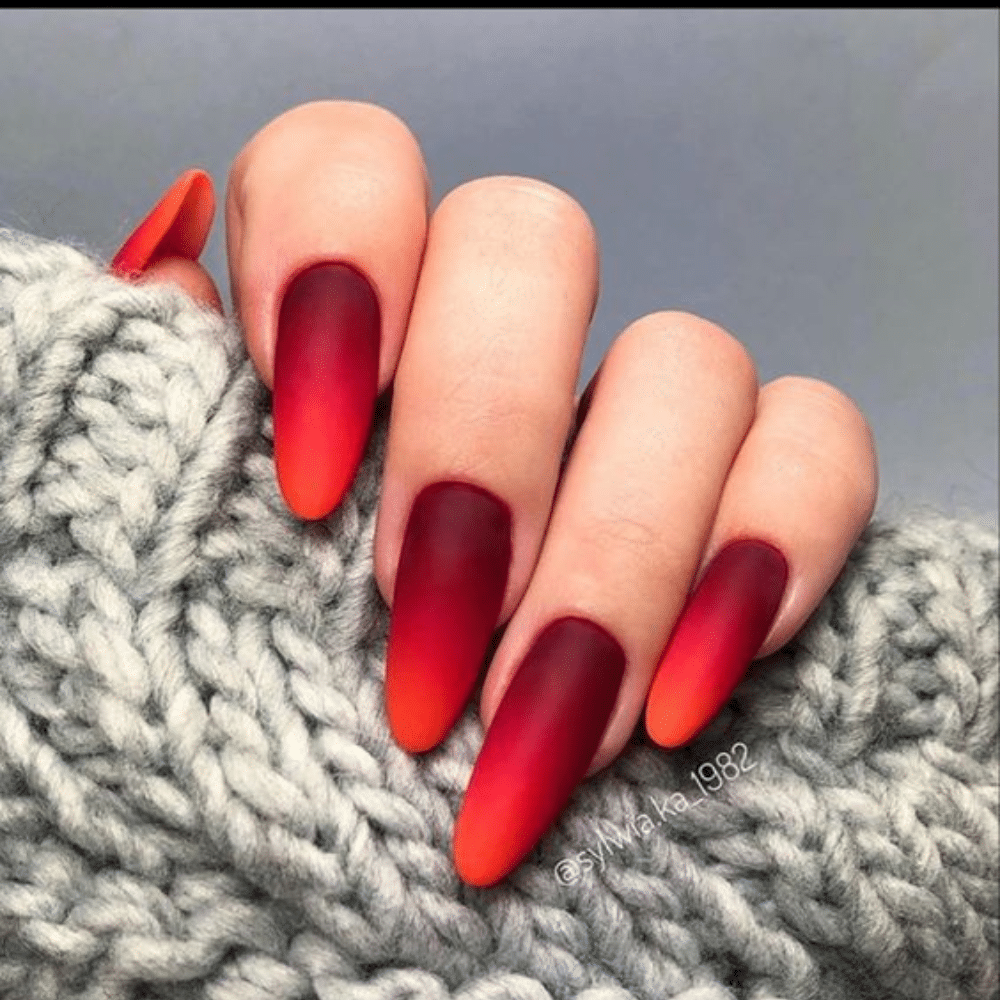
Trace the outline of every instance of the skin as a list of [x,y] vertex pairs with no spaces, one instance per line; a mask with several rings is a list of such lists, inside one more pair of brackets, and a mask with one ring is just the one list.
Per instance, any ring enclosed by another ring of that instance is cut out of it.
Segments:
[[[271,387],[278,312],[285,287],[304,268],[323,261],[348,262],[368,278],[378,297],[382,318],[378,387],[394,386],[389,443],[375,543],[375,577],[389,604],[411,503],[426,484],[459,478],[485,487],[508,504],[512,514],[512,559],[500,619],[508,625],[485,680],[480,711],[487,728],[509,682],[540,629],[559,616],[578,615],[598,623],[618,639],[626,655],[625,677],[590,772],[607,765],[621,751],[640,716],[658,661],[688,594],[716,553],[734,538],[748,537],[770,542],[784,554],[790,574],[781,604],[759,656],[778,650],[801,627],[830,587],[875,508],[878,470],[871,430],[855,403],[833,386],[810,378],[784,377],[760,387],[751,357],[733,335],[697,315],[665,311],[638,318],[611,344],[562,480],[560,460],[578,408],[574,393],[598,287],[598,240],[586,212],[570,195],[540,180],[489,176],[459,186],[430,213],[428,174],[417,141],[405,124],[383,108],[329,100],[296,107],[264,127],[237,156],[230,173],[225,208],[231,284],[250,353],[262,381]],[[150,267],[141,280],[177,282],[199,300],[222,310],[213,278],[195,261],[169,257]]]

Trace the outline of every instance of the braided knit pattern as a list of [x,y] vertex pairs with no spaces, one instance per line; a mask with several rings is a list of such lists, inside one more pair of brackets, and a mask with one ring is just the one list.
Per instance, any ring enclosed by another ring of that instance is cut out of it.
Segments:
[[76,249],[0,230],[0,996],[19,998],[278,1000],[782,1000],[805,998],[985,1000],[998,996],[998,598],[996,533],[929,513],[870,526],[823,605],[789,648],[752,669],[721,716],[693,746],[666,754],[638,733],[618,762],[580,788],[552,832],[507,881],[486,891],[458,881],[449,856],[453,823],[483,732],[471,707],[442,747],[413,759],[390,739],[382,702],[387,612],[372,578],[372,548],[386,420],[380,410],[370,450],[348,499],[323,523],[298,523],[285,509],[274,482],[268,398],[246,358],[238,329],[171,289],[125,285]]

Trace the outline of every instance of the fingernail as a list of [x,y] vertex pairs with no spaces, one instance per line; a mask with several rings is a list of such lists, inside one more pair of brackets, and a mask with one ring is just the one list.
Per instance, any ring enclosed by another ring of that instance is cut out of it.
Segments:
[[479,674],[488,643],[497,624],[507,580],[511,553],[511,514],[507,505],[480,487],[460,482],[440,482],[424,488],[415,500],[405,534],[396,576],[387,658],[386,691],[387,714],[394,737],[410,753],[431,749],[446,736],[464,707]]
[[190,169],[181,174],[150,212],[125,241],[113,259],[110,268],[111,272],[123,278],[135,278],[156,261],[173,256],[197,261],[203,249],[214,213],[214,194],[211,179],[203,169]]
[[787,563],[781,552],[769,543],[753,540],[739,540],[726,545],[712,561],[681,614],[656,673],[647,699],[646,726],[651,739],[665,747],[678,747],[690,741],[713,719],[732,693],[767,636],[781,602],[788,575]]
[[612,712],[625,670],[625,655],[619,643],[601,627],[583,618],[566,617],[549,624],[538,636],[507,689],[490,726],[472,774],[455,827],[453,850],[457,872],[464,881],[474,886],[490,886],[511,872],[549,828],[584,776],[596,752]]
[[277,477],[283,496],[291,511],[303,519],[323,518],[337,506],[357,472],[371,428],[377,389],[381,310],[374,292],[362,275],[347,265],[333,263],[316,265],[297,275],[286,291],[280,310],[274,364],[273,400],[274,448]]

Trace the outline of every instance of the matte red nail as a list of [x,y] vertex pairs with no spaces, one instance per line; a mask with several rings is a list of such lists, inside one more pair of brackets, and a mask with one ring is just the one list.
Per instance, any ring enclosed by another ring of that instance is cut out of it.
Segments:
[[646,727],[651,738],[663,747],[678,747],[692,740],[715,716],[732,693],[764,641],[778,611],[786,585],[788,569],[784,555],[772,545],[757,540],[738,540],[727,545],[713,560],[681,614],[653,680],[646,707]]
[[110,265],[111,272],[123,278],[135,278],[155,262],[166,257],[179,257],[196,261],[204,248],[214,215],[215,201],[211,179],[205,171],[195,168],[183,172],[123,244]]
[[510,683],[492,721],[475,765],[455,827],[453,849],[456,868],[464,882],[483,887],[497,882],[514,869],[552,824],[591,764],[613,710],[625,669],[625,654],[617,641],[599,626],[583,618],[569,617],[554,621],[541,632]]
[[386,704],[391,729],[398,743],[412,753],[431,749],[447,735],[463,708],[476,681],[501,608],[511,557],[511,515],[508,506],[480,487],[460,482],[440,482],[424,488],[413,503],[396,575],[387,659]]
[[342,499],[360,464],[372,424],[377,388],[380,335],[380,309],[375,293],[361,274],[345,264],[316,264],[295,277],[286,291],[279,314],[273,382],[274,450],[278,482],[287,504],[297,516],[316,520],[329,514]]

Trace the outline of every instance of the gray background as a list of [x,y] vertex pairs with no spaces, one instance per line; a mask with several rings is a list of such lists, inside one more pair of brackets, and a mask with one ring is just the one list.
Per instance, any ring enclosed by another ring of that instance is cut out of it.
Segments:
[[[439,196],[465,179],[488,173],[520,173],[545,178],[571,191],[592,214],[603,244],[603,288],[580,384],[589,376],[616,332],[642,313],[665,307],[689,309],[719,322],[748,344],[764,381],[784,373],[810,374],[835,383],[856,399],[873,424],[880,454],[883,515],[926,503],[956,514],[997,518],[998,137],[997,12],[467,11],[0,11],[0,224],[75,242],[109,256],[183,167],[207,167],[222,193],[229,162],[255,130],[292,105],[327,96],[382,103],[405,119],[420,137]],[[215,230],[204,259],[228,297],[223,235]]]

